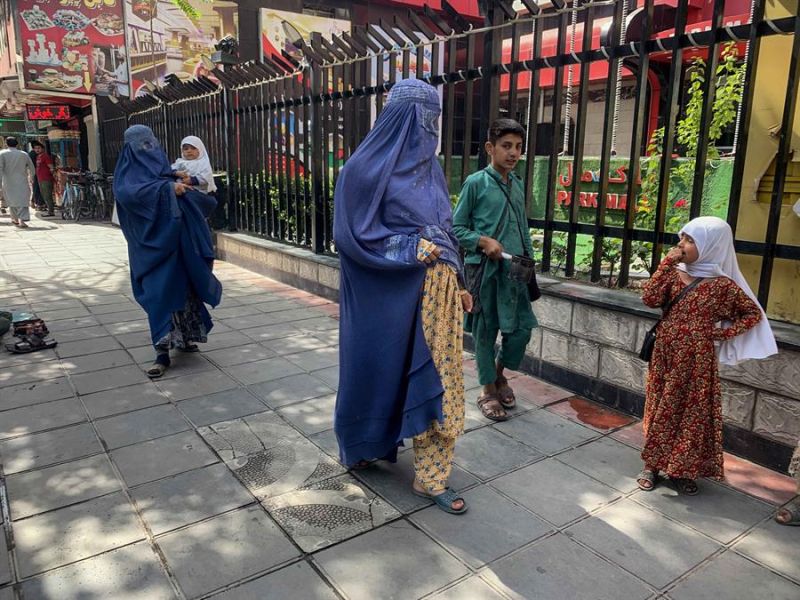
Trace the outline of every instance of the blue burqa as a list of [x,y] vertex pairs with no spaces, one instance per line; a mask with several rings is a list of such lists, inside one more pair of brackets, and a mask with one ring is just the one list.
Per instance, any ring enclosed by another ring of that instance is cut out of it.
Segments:
[[[216,306],[221,298],[221,284],[212,273],[214,254],[210,231],[206,219],[217,205],[214,198],[200,192],[189,190],[179,198],[175,195],[174,182],[169,161],[149,127],[135,125],[125,131],[125,144],[115,169],[113,186],[121,229],[127,241],[132,285],[134,297],[148,315],[151,337],[154,345],[170,332],[173,326],[172,313],[184,310],[190,290],[205,304]],[[207,308],[202,305],[200,315],[208,332],[213,327]]]
[[334,239],[341,263],[340,304],[340,379],[335,414],[335,428],[342,462],[347,465],[378,458],[396,461],[397,449],[403,440],[426,431],[434,420],[442,421],[442,385],[423,334],[421,315],[421,293],[427,266],[416,259],[417,244],[421,238],[435,242],[442,250],[441,259],[460,271],[457,242],[451,232],[451,208],[444,175],[437,160],[439,99],[434,87],[418,80],[404,80],[392,87],[387,103],[372,129],[341,171],[335,188]]

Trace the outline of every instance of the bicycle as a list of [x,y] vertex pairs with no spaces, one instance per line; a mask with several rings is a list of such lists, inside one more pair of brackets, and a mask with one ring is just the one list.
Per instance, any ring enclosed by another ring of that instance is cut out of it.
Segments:
[[62,196],[62,204],[61,208],[63,220],[73,220],[77,221],[80,215],[80,206],[82,206],[84,193],[83,187],[79,181],[81,177],[81,173],[65,173],[66,179]]
[[87,212],[96,220],[101,221],[110,218],[109,202],[107,200],[106,192],[105,188],[108,184],[108,178],[104,173],[100,172],[93,173],[88,171],[85,175],[86,181],[86,186]]

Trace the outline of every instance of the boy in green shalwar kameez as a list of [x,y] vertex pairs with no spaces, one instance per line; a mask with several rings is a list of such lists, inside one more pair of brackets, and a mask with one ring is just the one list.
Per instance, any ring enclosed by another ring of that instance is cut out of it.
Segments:
[[[484,416],[495,421],[507,420],[506,410],[516,406],[514,393],[503,374],[504,368],[519,369],[533,327],[537,326],[526,284],[508,279],[510,262],[503,259],[502,254],[533,256],[525,210],[522,180],[512,172],[521,155],[525,132],[520,124],[510,119],[497,119],[491,124],[485,148],[491,159],[491,165],[465,179],[453,217],[453,232],[466,252],[465,265],[468,276],[477,272],[483,255],[488,256],[480,286],[480,312],[465,316],[465,330],[473,334],[479,381],[483,388],[478,404]],[[495,357],[495,345],[498,332],[502,335],[500,352]]]

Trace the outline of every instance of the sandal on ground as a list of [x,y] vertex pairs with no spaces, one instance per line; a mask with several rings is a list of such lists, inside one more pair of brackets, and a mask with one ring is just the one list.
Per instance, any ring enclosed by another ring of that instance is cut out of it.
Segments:
[[503,406],[502,402],[497,394],[486,394],[479,397],[477,401],[477,405],[484,417],[497,422],[506,421],[508,417]]
[[20,336],[20,340],[12,344],[6,344],[6,349],[10,352],[16,354],[25,354],[42,350],[55,348],[57,346],[57,342],[51,339],[47,339],[36,335],[27,335],[23,336]]
[[167,365],[158,362],[154,362],[148,369],[146,372],[147,376],[151,379],[156,379],[162,377],[168,368]]
[[[447,513],[457,515],[464,514],[468,508],[464,499],[457,494],[452,488],[446,488],[444,492],[440,494],[433,494],[423,491],[418,490],[417,488],[412,486],[412,489],[415,495],[433,500],[437,507]],[[460,500],[462,503],[462,508],[457,510],[453,508],[453,504]]]
[[200,348],[195,344],[189,344],[182,347],[178,347],[178,350],[185,353],[195,353],[200,351]]
[[697,495],[699,493],[699,489],[695,481],[695,480],[684,478],[671,478],[671,480],[674,484],[676,488],[679,493],[684,495],[691,496]]
[[357,471],[364,470],[370,467],[374,461],[361,460],[349,466],[349,470],[355,470]]
[[516,407],[516,398],[514,392],[508,384],[508,379],[504,376],[498,376],[495,383],[498,388],[497,394],[502,405],[506,409],[511,409]]
[[[800,526],[800,499],[795,499],[777,511],[775,517],[775,521],[781,525],[792,526]],[[783,515],[787,515],[782,519],[778,519]]]
[[643,469],[637,476],[637,484],[640,489],[644,491],[652,491],[655,487],[659,477],[655,471],[648,469]]

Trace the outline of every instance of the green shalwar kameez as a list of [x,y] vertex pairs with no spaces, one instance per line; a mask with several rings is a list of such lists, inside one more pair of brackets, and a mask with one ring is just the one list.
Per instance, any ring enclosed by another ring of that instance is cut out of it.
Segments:
[[[513,255],[533,254],[524,207],[524,193],[521,179],[513,173],[509,174],[508,183],[504,183],[500,174],[491,165],[473,174],[465,180],[453,217],[453,231],[466,253],[465,262],[467,270],[479,264],[483,255],[477,244],[481,236],[493,237],[501,243],[507,253]],[[496,379],[495,354],[494,350],[498,332],[502,333],[502,344],[498,358],[505,367],[514,370],[519,368],[533,328],[539,325],[532,310],[526,285],[510,280],[508,276],[510,264],[507,260],[496,261],[488,260],[480,290],[481,313],[465,315],[465,330],[472,333],[475,343],[479,381],[481,385],[494,384]],[[508,203],[506,194],[510,194],[511,206],[505,210]]]

